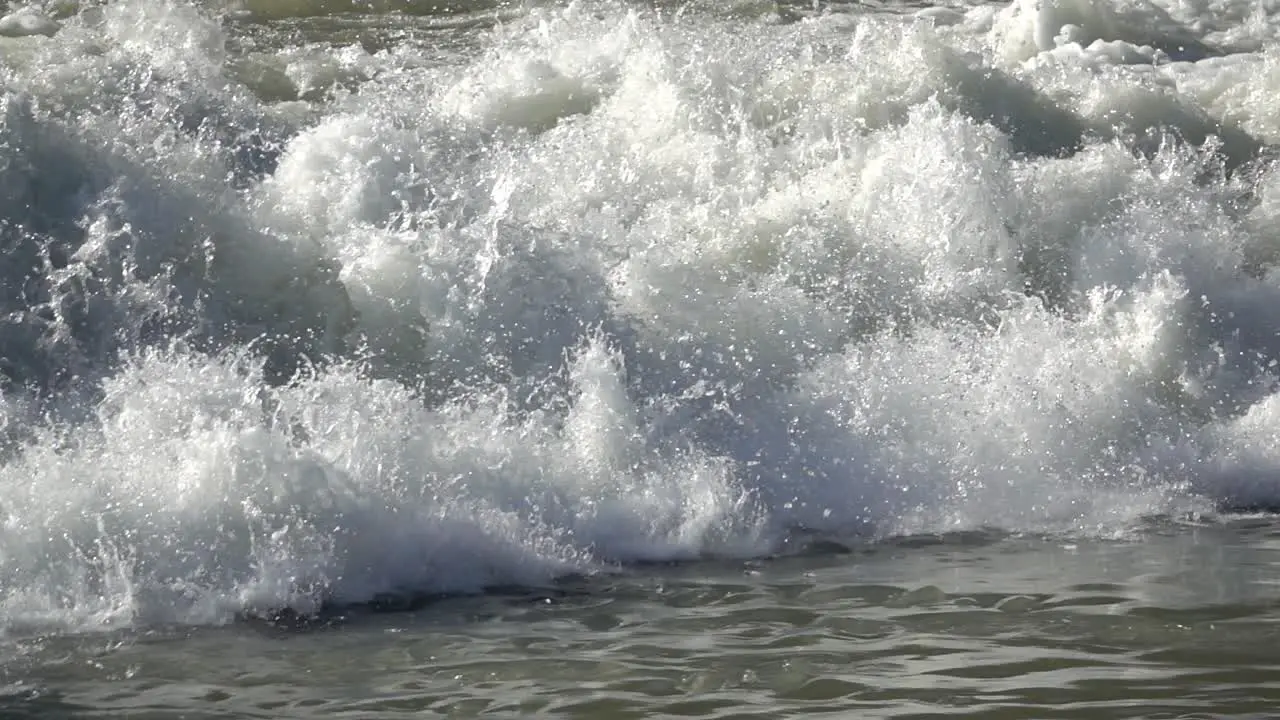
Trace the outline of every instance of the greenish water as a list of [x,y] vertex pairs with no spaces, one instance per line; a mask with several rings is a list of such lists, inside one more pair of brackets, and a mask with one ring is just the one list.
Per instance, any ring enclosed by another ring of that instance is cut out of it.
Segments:
[[1280,523],[1269,517],[1200,525],[1154,524],[1129,540],[1073,542],[980,534],[923,538],[773,560],[643,567],[547,592],[441,599],[396,612],[349,611],[323,627],[299,630],[242,622],[225,627],[52,638],[27,643],[24,660],[5,668],[4,717],[54,718],[409,717],[429,713],[459,717],[544,715],[577,718],[684,717],[1049,718],[1265,718],[1280,704],[1280,661],[1275,640],[1280,620]]

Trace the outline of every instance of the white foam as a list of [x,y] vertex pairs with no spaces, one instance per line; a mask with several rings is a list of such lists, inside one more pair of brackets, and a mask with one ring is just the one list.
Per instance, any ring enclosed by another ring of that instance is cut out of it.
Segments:
[[37,11],[31,10],[25,10],[0,17],[0,36],[9,37],[24,37],[37,35],[54,36],[62,26],[53,19]]
[[1264,146],[1275,139],[1270,23],[1238,8],[1213,21],[1214,5],[1059,1],[914,16],[818,16],[789,25],[690,10],[676,17],[602,4],[539,9],[476,36],[484,51],[445,62],[410,42],[380,54],[319,44],[252,50],[276,80],[254,82],[218,20],[192,4],[121,2],[63,21],[54,37],[27,40],[7,76],[0,192],[7,260],[0,298],[6,382],[0,425],[0,629],[5,634],[166,622],[224,622],[240,613],[374,600],[384,593],[459,592],[599,571],[632,561],[772,553],[798,528],[850,538],[995,527],[1035,532],[1122,535],[1140,516],[1277,500],[1275,443],[1277,179]]
[[1153,46],[1168,55],[1180,58],[1199,59],[1213,52],[1195,31],[1177,20],[1162,6],[1147,0],[1015,0],[996,16],[991,32],[993,43],[999,58],[1006,62],[1020,62],[1069,44],[1087,48],[1089,52],[1110,57],[1119,62],[1134,62],[1136,58],[1154,58]]

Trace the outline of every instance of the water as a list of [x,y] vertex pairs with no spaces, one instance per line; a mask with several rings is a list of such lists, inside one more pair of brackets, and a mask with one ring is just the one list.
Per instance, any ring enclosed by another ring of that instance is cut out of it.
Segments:
[[890,3],[538,3],[110,0],[13,6],[0,22],[0,244],[0,710],[14,717],[375,717],[411,714],[760,716],[822,712],[864,717],[1269,717],[1280,697],[1273,647],[1280,494],[1279,129],[1273,106],[1280,79],[1280,5],[1240,0],[1018,0],[1010,5]]
[[392,612],[352,611],[308,632],[251,625],[51,638],[33,641],[22,672],[41,679],[0,699],[6,717],[333,717],[393,717],[432,712],[456,715],[595,717],[702,716],[764,717],[841,711],[859,717],[1083,718],[1270,717],[1280,699],[1280,671],[1274,654],[1276,522],[1251,518],[1224,525],[1151,525],[1131,542],[1069,542],[980,534],[884,543],[841,554],[823,553],[764,562],[633,568],[623,576],[564,584],[556,590],[446,599]]

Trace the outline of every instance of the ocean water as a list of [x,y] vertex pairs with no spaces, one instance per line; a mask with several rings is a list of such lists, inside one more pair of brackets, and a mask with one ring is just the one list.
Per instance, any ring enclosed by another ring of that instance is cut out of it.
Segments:
[[1012,718],[1263,718],[1280,716],[1280,1],[1266,0],[1016,0],[1006,3],[539,0],[55,0],[9,4],[0,31],[0,716],[18,718],[378,718],[402,716]]

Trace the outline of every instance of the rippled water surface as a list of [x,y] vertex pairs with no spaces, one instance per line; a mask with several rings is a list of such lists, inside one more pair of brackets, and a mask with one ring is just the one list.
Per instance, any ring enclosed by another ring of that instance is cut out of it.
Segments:
[[1212,524],[1157,524],[1128,541],[1068,542],[980,533],[915,539],[772,560],[641,567],[607,578],[568,582],[548,591],[424,600],[414,608],[349,610],[305,630],[246,622],[216,629],[170,629],[31,641],[26,659],[5,670],[5,717],[404,717],[428,711],[456,716],[552,714],[563,717],[770,717],[834,713],[856,717],[1083,718],[1270,718],[1280,700],[1280,663],[1274,640],[1280,605],[1276,592],[1280,526],[1272,517]]

